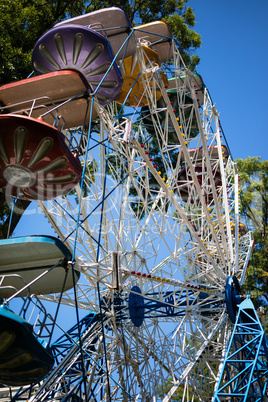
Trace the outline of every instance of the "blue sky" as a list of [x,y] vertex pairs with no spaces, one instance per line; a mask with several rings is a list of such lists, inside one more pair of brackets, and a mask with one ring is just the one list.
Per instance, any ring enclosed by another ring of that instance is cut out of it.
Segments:
[[196,24],[194,28],[202,37],[202,44],[200,49],[196,52],[202,60],[196,70],[201,74],[219,113],[222,126],[232,153],[233,158],[245,158],[249,156],[260,156],[262,160],[268,159],[267,99],[268,93],[267,73],[268,51],[268,23],[267,19],[268,13],[268,0],[253,1],[249,0],[240,1],[236,0],[188,0],[188,5],[192,7],[196,16]]

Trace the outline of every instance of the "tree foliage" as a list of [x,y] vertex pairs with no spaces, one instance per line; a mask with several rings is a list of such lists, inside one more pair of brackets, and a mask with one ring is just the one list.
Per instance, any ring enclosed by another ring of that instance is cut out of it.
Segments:
[[14,81],[26,78],[32,71],[31,56],[34,45],[40,36],[57,22],[67,17],[67,15],[73,16],[78,15],[83,9],[82,4],[85,2],[78,0],[57,0],[59,1],[51,0],[8,0],[0,2],[0,84],[2,85]]
[[112,6],[116,6],[122,8],[129,17],[131,22],[135,25],[146,23],[156,20],[163,20],[169,24],[175,37],[177,37],[182,49],[186,51],[189,55],[189,61],[191,61],[196,65],[199,59],[191,53],[201,45],[201,37],[192,29],[195,24],[195,16],[191,7],[186,7],[187,0],[161,0],[157,1],[145,0],[115,0],[101,1],[93,0],[89,1],[81,0],[8,0],[0,2],[0,85],[25,78],[32,72],[31,61],[31,55],[33,47],[40,36],[46,31],[54,26],[54,24],[64,19]]
[[248,278],[249,286],[253,291],[254,296],[265,298],[268,303],[268,160],[262,162],[260,157],[249,157],[245,159],[237,159],[237,164],[240,175],[241,195],[241,203],[242,215],[246,221],[248,227],[254,230],[254,236],[255,244],[253,256],[248,272]]

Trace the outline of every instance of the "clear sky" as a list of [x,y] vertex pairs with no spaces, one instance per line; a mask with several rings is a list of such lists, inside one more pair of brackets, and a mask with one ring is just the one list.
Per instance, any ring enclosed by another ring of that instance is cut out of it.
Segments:
[[245,0],[241,1],[235,0],[188,0],[188,5],[192,7],[196,16],[196,24],[194,28],[202,37],[202,44],[197,53],[201,59],[197,71],[202,77],[220,114],[220,118],[233,158],[245,158],[249,156],[260,156],[262,160],[268,159],[268,130],[266,124],[268,116],[267,98],[268,94],[268,76],[267,71],[268,53],[268,0]]

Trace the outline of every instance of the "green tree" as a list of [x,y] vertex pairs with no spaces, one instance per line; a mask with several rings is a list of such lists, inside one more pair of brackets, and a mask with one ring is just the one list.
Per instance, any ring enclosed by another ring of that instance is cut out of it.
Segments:
[[[169,24],[173,34],[177,39],[184,54],[184,58],[192,69],[198,64],[199,58],[193,53],[201,44],[201,38],[193,29],[195,22],[195,16],[191,7],[187,6],[188,0],[117,0],[35,0],[8,0],[0,2],[0,85],[23,79],[32,74],[31,56],[32,50],[39,37],[46,31],[51,28],[59,21],[103,8],[114,6],[122,8],[130,18],[131,23],[138,25],[156,20],[163,20]],[[12,217],[12,224],[9,226],[10,216],[10,211],[5,201],[4,195],[0,193],[0,237],[4,238],[13,232],[20,218],[20,213],[15,212],[25,210],[30,203],[27,201],[17,200],[15,211]]]
[[73,16],[78,15],[83,9],[82,5],[83,1],[77,0],[61,0],[57,1],[53,0],[46,1],[42,0],[9,0],[0,2],[0,85],[26,78],[32,71],[31,56],[34,45],[40,36],[57,22],[67,17],[67,15]]
[[268,303],[268,160],[262,161],[260,157],[247,157],[249,158],[236,160],[240,176],[241,196],[241,201],[242,215],[246,221],[248,227],[254,230],[254,235],[255,245],[252,259],[248,272],[248,282],[254,296],[257,296],[261,301],[261,295]]

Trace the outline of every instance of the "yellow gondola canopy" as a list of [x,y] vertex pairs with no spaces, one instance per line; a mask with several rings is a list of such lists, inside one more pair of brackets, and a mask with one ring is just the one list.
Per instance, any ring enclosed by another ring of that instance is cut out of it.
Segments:
[[[156,52],[147,46],[143,45],[138,45],[138,50],[132,55],[122,61],[121,65],[121,69],[123,76],[123,84],[120,92],[115,100],[118,103],[133,107],[148,105],[149,101],[145,94],[145,85],[149,84],[154,95],[155,100],[158,100],[162,96],[160,88],[153,79],[153,68],[161,65],[159,58]],[[166,86],[167,84],[167,78],[165,74],[161,72],[161,79]]]

